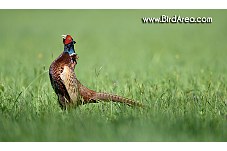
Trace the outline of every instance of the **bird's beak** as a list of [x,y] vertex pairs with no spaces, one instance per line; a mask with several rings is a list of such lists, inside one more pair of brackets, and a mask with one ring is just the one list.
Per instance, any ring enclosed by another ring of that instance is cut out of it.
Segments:
[[77,41],[73,41],[74,45],[76,42]]
[[68,35],[62,35],[62,38],[65,39],[66,39],[66,36]]

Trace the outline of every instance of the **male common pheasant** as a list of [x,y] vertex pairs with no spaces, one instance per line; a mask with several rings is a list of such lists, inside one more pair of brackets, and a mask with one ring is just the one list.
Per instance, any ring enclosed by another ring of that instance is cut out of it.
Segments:
[[115,95],[106,93],[96,92],[92,90],[89,89],[81,84],[76,77],[74,70],[77,63],[78,56],[75,52],[74,45],[76,43],[70,35],[63,35],[63,38],[64,50],[60,56],[55,60],[54,60],[50,66],[49,71],[50,80],[53,88],[58,97],[58,100],[60,105],[62,109],[65,109],[70,106],[77,106],[83,104],[90,103],[94,103],[98,101],[99,100],[108,101],[119,102],[124,103],[128,105],[143,106],[143,105],[130,99]]

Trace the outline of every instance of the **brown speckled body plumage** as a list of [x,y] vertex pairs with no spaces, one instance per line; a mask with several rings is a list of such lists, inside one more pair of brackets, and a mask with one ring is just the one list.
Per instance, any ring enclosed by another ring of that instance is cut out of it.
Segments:
[[[50,67],[49,72],[50,80],[53,88],[58,97],[59,103],[63,109],[64,107],[65,109],[66,105],[78,105],[81,103],[79,97],[78,88],[76,82],[76,76],[74,72],[75,63],[77,62],[73,61],[67,52],[63,52],[57,59],[53,61]],[[61,76],[65,69],[68,69],[68,75],[70,75],[68,79],[69,79],[69,83],[67,87],[66,82]],[[78,97],[78,98],[73,98],[77,100],[72,100],[71,96],[69,93],[67,88],[70,86],[74,89],[74,94],[75,92]]]
[[98,101],[99,100],[108,101],[119,102],[124,103],[128,105],[140,106],[142,107],[143,105],[130,99],[129,99],[119,96],[107,93],[96,92],[87,88],[87,87],[83,86],[76,77],[74,70],[77,63],[77,55],[73,54],[74,55],[71,55],[67,52],[64,51],[56,60],[54,60],[50,66],[49,73],[51,83],[54,90],[58,97],[59,104],[63,108],[61,109],[65,109],[69,106],[77,106],[83,104],[90,103],[94,103]]

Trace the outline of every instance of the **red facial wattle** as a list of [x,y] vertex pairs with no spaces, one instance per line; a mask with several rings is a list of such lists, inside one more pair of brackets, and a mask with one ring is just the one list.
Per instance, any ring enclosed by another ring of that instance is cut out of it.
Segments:
[[64,44],[66,45],[72,42],[73,42],[73,40],[71,36],[69,35],[68,34],[64,40]]

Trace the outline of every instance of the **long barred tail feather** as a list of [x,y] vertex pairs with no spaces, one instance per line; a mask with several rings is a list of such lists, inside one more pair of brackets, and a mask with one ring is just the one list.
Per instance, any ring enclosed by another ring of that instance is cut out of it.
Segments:
[[120,96],[107,93],[97,92],[93,98],[93,99],[97,100],[110,101],[124,103],[130,106],[135,106],[144,107],[144,105],[131,99],[125,98]]

